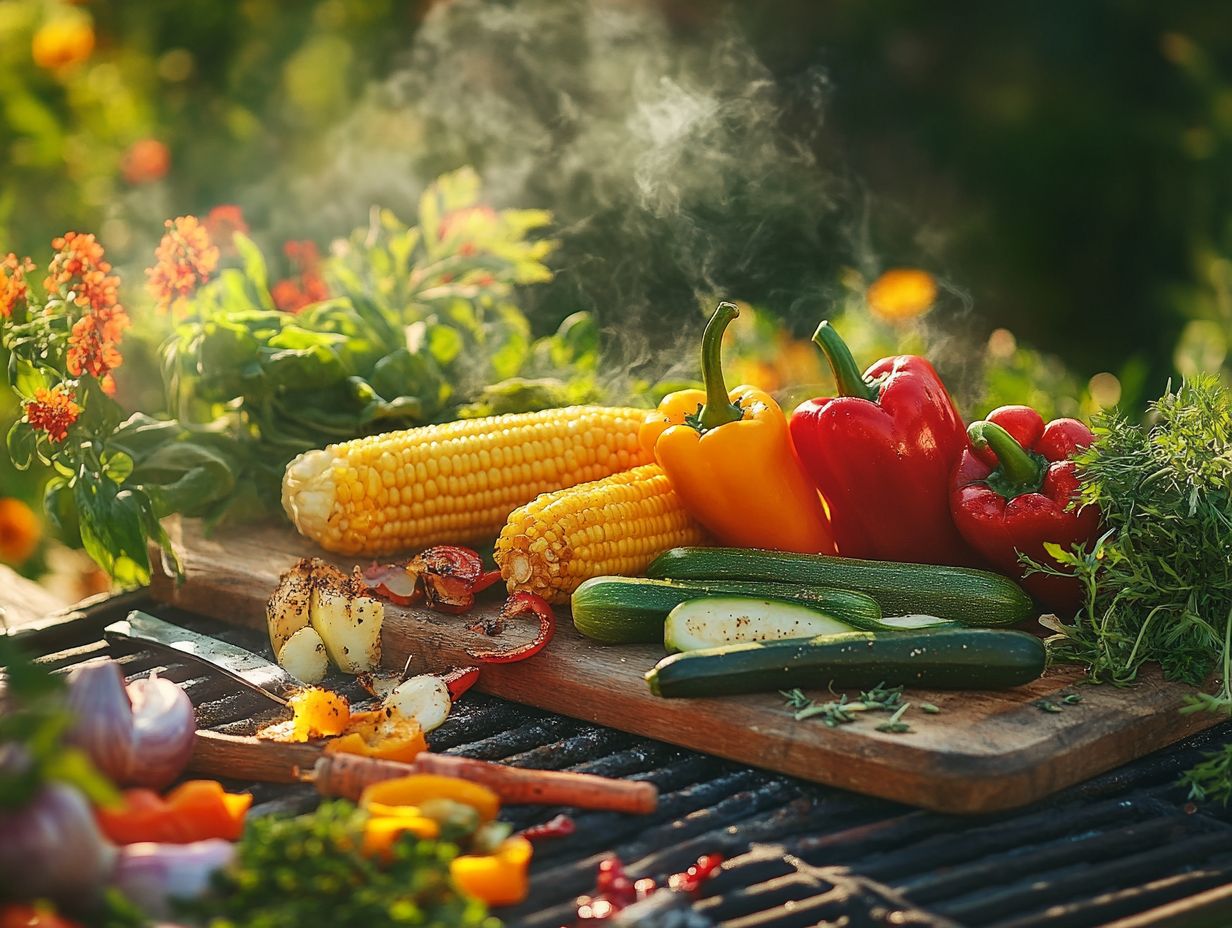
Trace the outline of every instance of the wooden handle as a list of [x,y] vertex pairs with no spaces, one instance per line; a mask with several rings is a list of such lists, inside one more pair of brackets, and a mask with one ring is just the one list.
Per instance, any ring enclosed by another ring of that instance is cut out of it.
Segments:
[[423,752],[410,764],[346,754],[325,754],[319,744],[278,742],[247,736],[238,736],[199,730],[188,770],[195,774],[282,783],[302,782],[310,772],[321,795],[358,799],[364,788],[374,782],[415,773],[430,773],[462,778],[488,786],[507,804],[544,804],[645,814],[655,810],[659,793],[652,783],[612,779],[586,774],[518,768],[469,758]]
[[365,787],[380,781],[414,773],[429,773],[466,779],[486,786],[494,791],[504,804],[529,804],[560,805],[641,814],[653,812],[657,806],[658,790],[652,783],[620,780],[585,774],[517,768],[475,759],[424,752],[409,764],[345,754],[324,754],[318,759],[314,771],[317,788],[324,795],[357,799]]
[[208,776],[278,783],[296,783],[304,781],[304,773],[311,771],[322,750],[319,744],[278,742],[249,736],[228,735],[206,730],[198,730],[192,755],[187,768],[188,772]]

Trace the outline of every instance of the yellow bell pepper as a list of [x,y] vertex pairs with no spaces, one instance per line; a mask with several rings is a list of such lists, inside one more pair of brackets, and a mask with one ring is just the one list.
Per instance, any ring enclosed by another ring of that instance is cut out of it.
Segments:
[[292,695],[287,704],[293,711],[291,741],[301,742],[321,737],[336,735],[345,730],[350,717],[349,703],[345,697],[324,688],[309,687]]
[[440,830],[437,822],[420,814],[419,810],[410,806],[383,809],[383,814],[370,816],[364,826],[362,852],[369,856],[389,857],[394,843],[402,835],[408,832],[422,839],[435,839],[439,834]]
[[426,774],[415,774],[382,781],[369,785],[360,795],[360,805],[371,812],[382,811],[388,807],[409,806],[417,807],[431,799],[446,799],[474,808],[482,822],[493,821],[499,810],[499,798],[495,792],[480,784],[454,777]]
[[531,843],[523,837],[515,836],[504,840],[491,855],[461,855],[451,862],[450,868],[453,881],[460,891],[495,906],[518,904],[527,898],[529,886],[528,870],[533,851]]
[[326,753],[347,753],[408,763],[414,760],[418,754],[427,749],[426,740],[422,729],[415,719],[399,715],[388,715],[382,710],[352,713],[344,733],[328,742],[325,747]]
[[797,461],[783,411],[769,395],[749,385],[726,391],[721,363],[721,345],[724,329],[740,312],[734,304],[722,301],[707,324],[702,343],[702,369],[706,390],[684,390],[666,396],[638,432],[641,445],[652,451],[688,511],[723,544],[809,553],[837,554],[823,501]]

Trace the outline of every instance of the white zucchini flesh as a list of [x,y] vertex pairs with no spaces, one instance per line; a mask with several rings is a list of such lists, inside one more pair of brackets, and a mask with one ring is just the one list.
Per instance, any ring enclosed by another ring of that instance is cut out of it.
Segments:
[[962,627],[962,623],[957,622],[930,615],[918,614],[911,615],[889,616],[882,617],[881,624],[896,630],[910,630],[949,627]]
[[802,638],[858,631],[855,627],[833,616],[801,604],[764,598],[711,596],[687,601],[675,607],[669,614],[665,623],[664,644],[669,652],[688,651],[742,643]]

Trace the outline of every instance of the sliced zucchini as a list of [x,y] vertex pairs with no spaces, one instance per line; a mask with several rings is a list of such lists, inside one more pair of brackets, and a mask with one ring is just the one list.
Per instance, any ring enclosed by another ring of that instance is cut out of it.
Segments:
[[668,652],[697,650],[741,643],[803,638],[856,631],[852,625],[817,609],[797,603],[774,599],[715,595],[687,601],[675,607],[668,616],[664,628],[664,645]]

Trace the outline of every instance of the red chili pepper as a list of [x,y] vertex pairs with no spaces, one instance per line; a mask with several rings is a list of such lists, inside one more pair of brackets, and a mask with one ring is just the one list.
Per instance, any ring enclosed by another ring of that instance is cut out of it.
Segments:
[[940,377],[926,359],[913,356],[888,357],[875,363],[861,376],[849,349],[828,322],[822,321],[813,339],[831,363],[839,396],[806,401],[797,408],[790,422],[791,436],[802,463],[829,506],[839,556],[967,566],[979,560],[955,528],[947,501],[950,476],[967,444],[963,423]]
[[464,694],[473,687],[479,678],[480,668],[467,666],[453,669],[441,675],[448,689],[451,701],[456,701]]
[[528,827],[521,832],[521,836],[533,842],[541,840],[565,837],[573,834],[576,829],[576,824],[572,818],[562,813],[556,816],[547,822]]
[[482,573],[472,586],[473,593],[479,593],[503,579],[500,569],[496,569]]
[[541,651],[551,639],[554,633],[556,621],[552,608],[541,596],[527,592],[517,592],[510,596],[502,609],[500,618],[506,621],[527,614],[535,616],[539,619],[539,628],[536,636],[530,643],[505,651],[477,650],[468,651],[471,657],[485,663],[510,663],[526,659]]
[[973,423],[968,430],[972,447],[963,457],[952,478],[950,501],[954,521],[966,540],[1002,572],[1017,579],[1047,607],[1071,616],[1081,602],[1082,588],[1076,580],[1036,573],[1025,576],[1019,552],[1039,562],[1059,566],[1044,548],[1045,543],[1055,543],[1067,550],[1077,543],[1093,543],[1098,535],[1100,512],[1094,505],[1074,511],[1068,508],[1080,488],[1072,455],[1095,440],[1089,428],[1074,419],[1056,419],[1046,425],[1038,413],[1026,406],[1006,406],[993,411],[985,421]]

